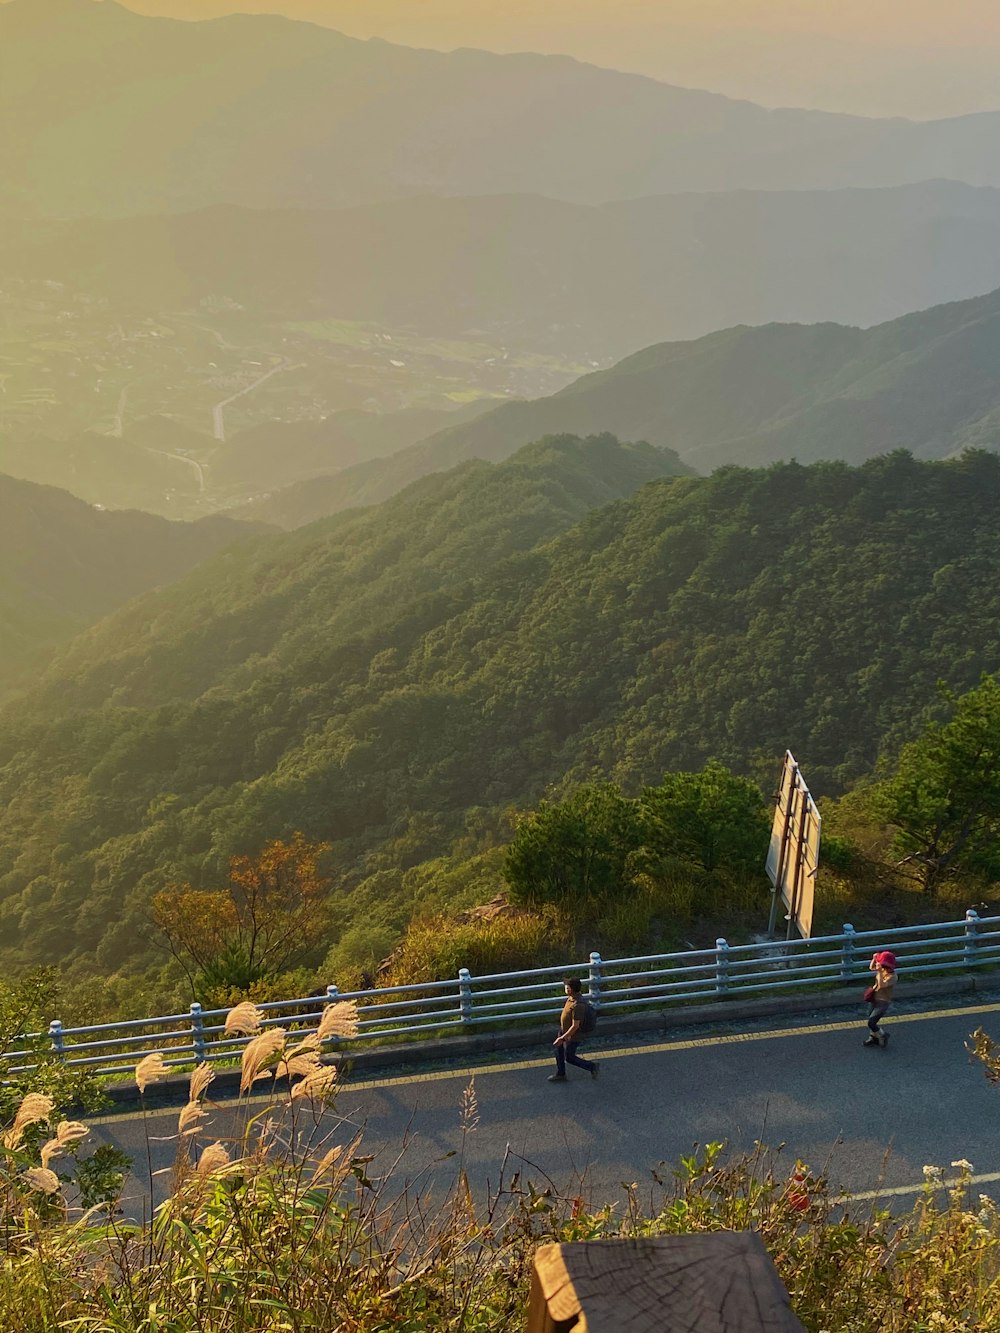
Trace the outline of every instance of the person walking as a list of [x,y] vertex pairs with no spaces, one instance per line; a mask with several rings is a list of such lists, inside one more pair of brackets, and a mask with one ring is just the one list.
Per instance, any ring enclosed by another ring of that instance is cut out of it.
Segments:
[[582,997],[582,983],[578,977],[566,977],[563,984],[566,999],[561,1013],[559,1034],[553,1043],[556,1062],[556,1072],[549,1076],[549,1082],[567,1081],[566,1065],[570,1064],[589,1072],[595,1080],[598,1075],[598,1063],[577,1057],[577,1048],[591,1026],[588,1021],[591,1011],[589,1002]]
[[880,1027],[880,1021],[887,1011],[894,997],[896,981],[897,963],[895,955],[890,951],[875,952],[868,967],[875,975],[873,984],[866,992],[866,997],[871,1005],[867,1023],[869,1035],[863,1043],[866,1047],[887,1046],[889,1035]]

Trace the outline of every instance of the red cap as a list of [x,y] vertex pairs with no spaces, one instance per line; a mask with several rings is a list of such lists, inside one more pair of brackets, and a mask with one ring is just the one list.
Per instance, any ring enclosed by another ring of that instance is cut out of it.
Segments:
[[890,970],[896,970],[897,962],[895,955],[890,951],[883,951],[875,954],[875,961],[877,965],[884,967]]

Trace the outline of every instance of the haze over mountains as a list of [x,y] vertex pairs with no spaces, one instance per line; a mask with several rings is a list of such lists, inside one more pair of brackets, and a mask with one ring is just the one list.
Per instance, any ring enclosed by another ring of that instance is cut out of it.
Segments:
[[[735,342],[733,380],[713,352],[672,353],[662,384],[619,412],[586,379],[557,402],[548,396],[581,374],[647,347],[749,323],[834,321],[862,326],[1000,286],[1000,189],[999,119],[987,115],[923,124],[763,108],[553,57],[408,50],[274,17],[245,15],[194,24],[142,17],[109,0],[13,0],[0,6],[0,278],[8,316],[1,332],[0,471],[65,488],[93,502],[186,517],[260,501],[261,493],[358,467],[307,497],[271,500],[284,523],[389,495],[415,476],[470,454],[497,457],[529,440],[524,430],[604,431],[674,443],[695,465],[801,447],[854,458],[869,448],[811,419],[799,444],[798,406],[773,401],[775,421],[749,413],[740,437],[766,432],[771,443],[728,445],[747,404]],[[538,409],[512,408],[445,446],[437,439],[390,465],[378,462],[463,419],[425,415],[541,394]],[[904,417],[885,439],[910,444]],[[728,411],[725,439],[709,424]]]
[[0,475],[0,697],[29,664],[41,662],[54,646],[142,592],[177,579],[225,547],[261,530],[219,515],[193,524],[175,523],[139,511],[102,512],[64,492]]
[[942,177],[1000,186],[1000,112],[922,123],[764,108],[550,56],[418,51],[375,40],[360,42],[322,28],[271,17],[239,16],[193,24],[141,17],[108,0],[13,0],[0,8],[0,206],[10,211],[65,216],[175,211],[228,202],[258,207],[333,207],[422,194],[457,195],[537,193],[582,203],[686,190],[820,188],[898,184]]
[[[0,958],[76,959],[81,970],[123,967],[148,919],[148,896],[172,876],[203,884],[235,853],[298,829],[335,844],[346,912],[385,913],[392,932],[407,922],[406,868],[493,838],[510,806],[596,775],[634,786],[713,755],[745,773],[801,740],[819,786],[848,787],[915,727],[942,674],[958,689],[1000,665],[996,626],[1000,400],[1000,112],[924,124],[764,108],[549,56],[411,50],[266,16],[188,23],[144,18],[109,0],[11,0],[0,8],[0,473],[0,567],[1,689],[18,696],[0,711]],[[223,510],[294,533],[100,512],[133,506],[185,518]]]
[[0,274],[60,282],[125,309],[193,309],[206,302],[231,301],[288,320],[343,319],[452,338],[488,335],[516,346],[599,359],[623,356],[655,341],[692,337],[740,323],[829,320],[865,325],[1000,286],[1000,190],[938,181],[891,189],[674,194],[589,207],[536,196],[424,197],[334,212],[262,211],[219,206],[196,213],[116,220],[9,225],[0,239]]
[[733,463],[756,466],[783,459],[841,459],[855,464],[899,447],[925,458],[948,458],[967,448],[1000,449],[1000,291],[987,296],[933,308],[866,330],[830,324],[733,328],[695,341],[654,345],[606,370],[592,373],[546,399],[502,404],[466,423],[450,427],[392,456],[359,464],[330,477],[292,486],[242,509],[240,514],[289,527],[359,504],[377,503],[414,479],[472,457],[500,460],[540,435],[594,429],[672,449],[697,473]]

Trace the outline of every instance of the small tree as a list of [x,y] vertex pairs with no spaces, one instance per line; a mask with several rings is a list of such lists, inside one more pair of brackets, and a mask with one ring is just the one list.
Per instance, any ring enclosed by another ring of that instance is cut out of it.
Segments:
[[710,872],[722,868],[743,872],[761,868],[767,848],[769,817],[763,794],[754,782],[732,774],[717,761],[710,761],[700,773],[667,773],[659,787],[644,789],[639,800],[645,846],[653,859],[678,859]]
[[[59,1111],[75,1104],[94,1110],[104,1103],[102,1091],[94,1075],[69,1064],[57,1056],[45,1031],[47,1023],[56,1016],[60,993],[59,976],[54,968],[34,968],[16,981],[0,979],[0,1062],[4,1067],[4,1077],[0,1087],[0,1125],[12,1120],[16,1106],[28,1093],[40,1093],[52,1099],[54,1109]],[[21,1074],[10,1071],[7,1056],[14,1050],[25,1052],[15,1063],[28,1067]],[[33,1039],[28,1034],[33,1031],[44,1034]]]
[[896,831],[893,847],[903,866],[914,866],[925,891],[933,894],[945,876],[957,868],[993,859],[1000,850],[1000,679],[989,675],[974,689],[957,699],[950,697],[955,711],[949,722],[928,724],[922,736],[902,750],[895,775],[874,789],[873,810]]
[[527,904],[550,903],[567,906],[619,897],[634,887],[634,859],[643,839],[635,801],[626,798],[615,784],[592,784],[582,787],[564,802],[554,804],[542,801],[537,811],[521,820],[506,856],[502,872],[514,901]]
[[152,905],[153,919],[166,938],[171,953],[180,962],[194,989],[201,986],[245,989],[300,963],[316,946],[326,924],[328,881],[320,875],[317,864],[330,845],[310,842],[297,832],[291,842],[270,841],[256,857],[238,856],[231,858],[227,888],[219,890],[197,890],[188,885],[173,886],[156,895]]

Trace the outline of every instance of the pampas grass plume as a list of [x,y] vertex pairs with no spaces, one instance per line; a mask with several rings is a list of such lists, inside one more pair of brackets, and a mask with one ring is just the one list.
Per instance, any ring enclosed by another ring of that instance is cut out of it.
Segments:
[[140,1094],[144,1094],[147,1087],[165,1077],[168,1071],[162,1053],[154,1052],[140,1061],[135,1069],[135,1078]]

